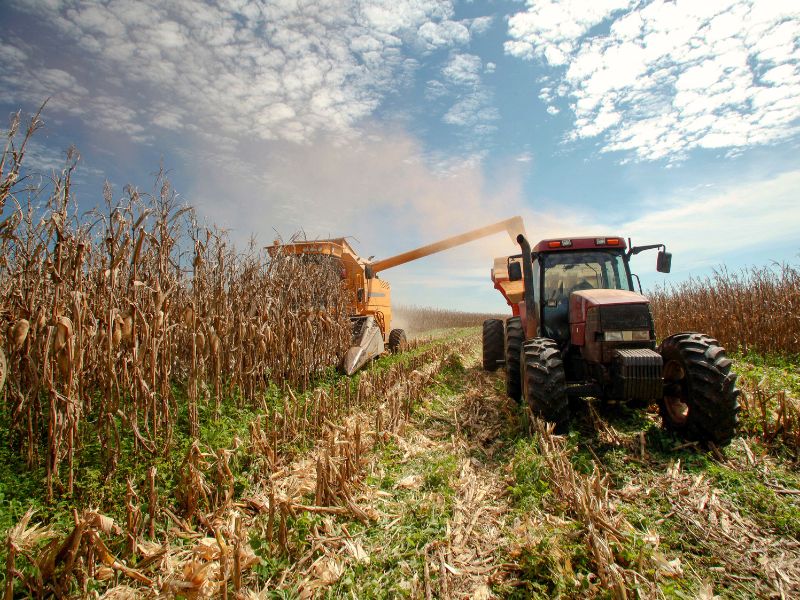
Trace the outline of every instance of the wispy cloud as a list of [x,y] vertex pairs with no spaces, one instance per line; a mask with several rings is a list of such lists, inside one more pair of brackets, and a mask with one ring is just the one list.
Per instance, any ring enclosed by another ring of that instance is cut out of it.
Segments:
[[[763,0],[739,0],[720,2],[695,2],[656,0],[640,3],[626,0],[588,1],[579,3],[530,2],[527,9],[509,18],[509,39],[504,46],[508,54],[564,69],[556,95],[568,98],[575,117],[572,139],[601,137],[604,150],[631,152],[639,159],[683,158],[690,149],[735,149],[785,140],[800,132],[800,9],[796,4]],[[548,87],[539,95],[546,103],[553,100],[555,91]]]
[[663,206],[622,225],[623,232],[640,240],[648,239],[665,242],[673,248],[681,260],[675,263],[685,270],[716,266],[723,262],[722,257],[735,252],[745,252],[797,242],[797,225],[800,221],[800,205],[797,201],[797,191],[800,187],[800,170],[793,170],[776,175],[748,180],[734,181],[702,191],[692,190],[674,192],[657,203]]
[[[306,142],[322,132],[351,133],[360,121],[371,115],[388,95],[398,90],[417,66],[413,54],[420,45],[426,48],[448,48],[469,42],[471,24],[451,20],[454,10],[451,0],[354,0],[256,3],[235,1],[218,4],[182,0],[166,3],[148,1],[93,3],[70,0],[27,0],[14,2],[15,10],[35,15],[41,25],[55,32],[51,40],[32,47],[6,31],[0,44],[0,100],[10,103],[37,102],[53,95],[50,110],[83,118],[89,126],[128,132],[136,142],[146,140],[152,127],[172,131],[210,130],[225,135]],[[47,65],[48,44],[62,47],[66,59],[58,70]]]
[[496,130],[495,122],[499,119],[499,113],[494,104],[494,97],[491,88],[484,83],[483,76],[494,72],[496,65],[489,63],[485,64],[478,55],[460,52],[451,52],[449,59],[440,71],[452,102],[442,117],[443,123],[461,128],[461,134],[465,141],[465,147],[470,149],[473,155],[479,154],[485,138]]

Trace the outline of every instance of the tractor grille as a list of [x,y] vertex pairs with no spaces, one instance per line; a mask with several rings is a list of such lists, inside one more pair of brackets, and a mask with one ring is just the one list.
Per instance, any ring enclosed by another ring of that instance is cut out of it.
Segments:
[[624,304],[620,305],[600,306],[601,331],[612,330],[653,329],[653,322],[649,304]]
[[662,382],[662,356],[650,349],[625,349],[614,351],[613,366],[614,397],[623,400],[643,399],[644,400],[661,398],[663,389]]

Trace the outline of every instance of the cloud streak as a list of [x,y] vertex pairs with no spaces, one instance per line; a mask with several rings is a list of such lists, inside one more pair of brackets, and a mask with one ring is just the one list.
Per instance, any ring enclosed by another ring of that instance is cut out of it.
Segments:
[[554,90],[547,85],[540,96],[545,102],[567,99],[575,118],[571,139],[600,138],[602,151],[631,153],[638,160],[683,159],[691,149],[734,150],[786,140],[800,132],[800,10],[795,4],[760,0],[705,2],[654,0],[641,3],[622,0],[587,2],[581,10],[581,3],[530,2],[527,9],[509,18],[509,39],[505,44],[505,53],[527,60],[537,60],[562,70]]

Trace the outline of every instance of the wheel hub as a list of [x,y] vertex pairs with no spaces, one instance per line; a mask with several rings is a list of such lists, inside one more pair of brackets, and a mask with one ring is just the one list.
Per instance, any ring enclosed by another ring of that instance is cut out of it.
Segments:
[[673,424],[678,425],[682,425],[686,423],[689,413],[689,406],[686,401],[687,396],[686,385],[686,372],[678,360],[671,360],[664,365],[663,377],[664,379],[664,389],[663,402],[669,417]]

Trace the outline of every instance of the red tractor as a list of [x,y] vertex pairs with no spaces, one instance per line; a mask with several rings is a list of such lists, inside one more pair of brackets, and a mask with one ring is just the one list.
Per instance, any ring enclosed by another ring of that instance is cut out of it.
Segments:
[[[505,320],[491,319],[483,323],[483,367],[490,371],[505,363],[507,393],[512,399],[526,401],[534,415],[554,423],[558,432],[568,430],[571,397],[592,397],[623,402],[638,408],[658,402],[664,425],[687,439],[727,445],[736,433],[739,408],[735,374],[723,348],[715,339],[700,333],[688,332],[671,335],[658,345],[648,298],[642,296],[638,277],[630,272],[629,257],[645,250],[658,249],[657,271],[669,273],[672,259],[662,244],[628,248],[621,236],[543,240],[532,249],[523,235],[517,236],[522,254],[495,259],[492,280],[512,308],[513,316]],[[635,291],[634,278],[640,292]]]

